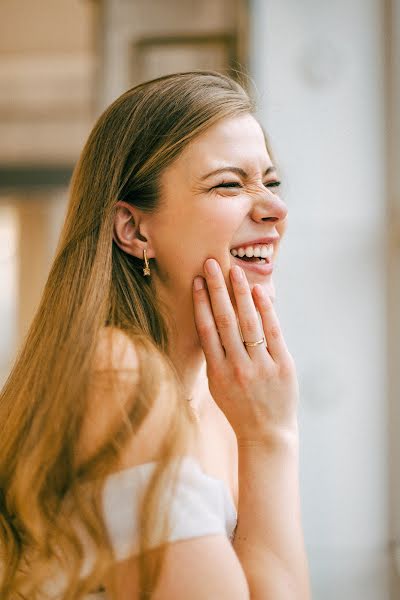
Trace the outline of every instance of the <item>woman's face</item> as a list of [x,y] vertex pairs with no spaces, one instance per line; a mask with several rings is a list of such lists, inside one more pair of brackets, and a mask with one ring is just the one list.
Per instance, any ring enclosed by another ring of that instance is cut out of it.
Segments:
[[[156,273],[157,285],[162,285],[179,298],[191,292],[193,279],[197,275],[203,275],[203,266],[206,259],[212,257],[218,261],[224,273],[230,291],[229,268],[237,263],[243,268],[251,287],[256,283],[260,283],[271,297],[275,297],[272,268],[277,255],[279,240],[286,227],[287,207],[277,194],[277,175],[267,151],[263,133],[257,121],[250,114],[237,117],[222,120],[193,140],[172,164],[163,172],[160,183],[161,205],[158,211],[149,216],[148,229],[150,236],[149,256],[155,258],[157,264]],[[274,238],[272,245],[264,238]],[[240,260],[244,250],[247,256]]]

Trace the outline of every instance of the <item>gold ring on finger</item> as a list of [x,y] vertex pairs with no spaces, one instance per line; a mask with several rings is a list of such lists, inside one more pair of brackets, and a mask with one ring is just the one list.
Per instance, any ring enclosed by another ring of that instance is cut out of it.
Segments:
[[264,338],[261,339],[255,342],[249,342],[243,341],[244,345],[247,346],[252,346],[250,347],[256,346],[260,344],[264,343]]

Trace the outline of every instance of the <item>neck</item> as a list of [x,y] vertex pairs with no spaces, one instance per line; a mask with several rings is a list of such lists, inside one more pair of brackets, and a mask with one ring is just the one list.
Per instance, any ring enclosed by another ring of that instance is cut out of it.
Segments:
[[[169,356],[182,383],[186,399],[191,399],[191,404],[195,410],[199,411],[206,397],[206,392],[208,392],[208,382],[206,372],[206,363],[203,351],[200,344],[195,324],[193,310],[193,303],[190,295],[186,293],[179,298],[169,298],[165,300],[171,316],[171,327],[169,331]],[[179,305],[179,312],[175,309]]]
[[170,356],[185,391],[185,398],[191,399],[193,406],[198,406],[200,401],[200,397],[204,391],[204,387],[208,387],[206,372],[206,364],[204,354],[199,342],[198,337],[193,318],[193,314],[184,315],[180,309],[178,322],[174,321],[174,331],[170,333]]

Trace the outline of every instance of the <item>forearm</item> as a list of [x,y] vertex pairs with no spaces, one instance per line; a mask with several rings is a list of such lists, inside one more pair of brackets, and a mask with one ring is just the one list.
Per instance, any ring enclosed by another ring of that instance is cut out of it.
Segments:
[[289,435],[277,435],[261,444],[245,445],[238,443],[239,461],[239,495],[238,522],[233,545],[247,577],[252,600],[308,600],[310,597],[308,569],[302,530],[299,487],[298,450],[298,440],[297,433]]

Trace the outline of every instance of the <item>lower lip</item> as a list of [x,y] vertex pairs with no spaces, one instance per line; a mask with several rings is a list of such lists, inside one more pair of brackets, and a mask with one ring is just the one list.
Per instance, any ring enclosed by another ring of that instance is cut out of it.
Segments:
[[264,275],[270,275],[273,271],[273,263],[258,264],[256,263],[243,261],[231,255],[235,262],[237,264],[245,270],[252,271],[259,274]]

